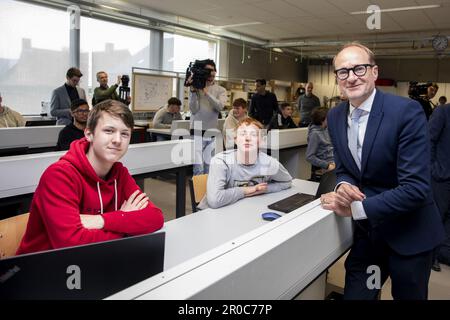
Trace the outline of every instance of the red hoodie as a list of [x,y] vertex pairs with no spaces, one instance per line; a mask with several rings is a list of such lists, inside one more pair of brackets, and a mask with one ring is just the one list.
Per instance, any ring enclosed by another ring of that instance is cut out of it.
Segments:
[[[164,222],[162,211],[150,201],[146,208],[138,211],[125,212],[119,210],[122,204],[138,187],[126,168],[119,162],[115,162],[105,181],[98,177],[85,155],[89,147],[89,142],[84,138],[72,143],[68,152],[57,162],[48,167],[42,175],[31,204],[30,215],[26,231],[16,254],[22,254],[46,250],[80,245],[119,238],[129,235],[136,235],[150,233],[160,229]],[[81,223],[80,214],[102,214],[104,221],[104,228],[99,230],[85,229]]]

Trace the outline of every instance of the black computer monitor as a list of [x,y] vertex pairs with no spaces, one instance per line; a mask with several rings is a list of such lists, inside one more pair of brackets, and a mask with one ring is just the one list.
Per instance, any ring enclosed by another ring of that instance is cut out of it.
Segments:
[[0,148],[0,157],[11,156],[27,154],[29,150],[29,147],[14,147],[12,148]]
[[165,235],[164,231],[150,234],[102,242],[86,245],[17,256],[0,260],[0,300],[5,299],[99,299],[105,298],[163,271],[164,261]]
[[25,125],[26,127],[33,126],[49,126],[56,125],[56,120],[54,119],[49,119],[45,120],[38,120],[26,121]]

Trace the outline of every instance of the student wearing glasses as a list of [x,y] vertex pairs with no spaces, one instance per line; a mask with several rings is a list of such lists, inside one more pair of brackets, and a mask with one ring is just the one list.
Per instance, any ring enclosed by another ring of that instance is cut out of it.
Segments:
[[246,197],[256,196],[260,194],[280,191],[291,187],[292,177],[284,167],[275,159],[260,151],[261,133],[263,126],[259,121],[251,118],[244,118],[238,125],[236,131],[235,141],[237,149],[228,150],[221,153],[217,154],[212,158],[207,183],[207,193],[205,197],[199,205],[200,210],[208,207],[215,208],[226,206]]
[[383,92],[374,87],[379,72],[372,51],[359,43],[349,43],[338,52],[333,61],[337,82],[341,92],[349,99],[329,111],[327,120],[329,132],[334,149],[337,180],[336,192],[321,195],[322,207],[333,211],[339,216],[352,218],[355,226],[353,244],[345,263],[346,272],[344,294],[344,299],[377,300],[381,286],[389,276],[392,281],[392,295],[394,299],[427,299],[429,278],[431,270],[433,249],[445,238],[439,213],[433,200],[430,169],[430,142],[426,118],[421,106],[417,101]]
[[73,123],[68,125],[60,131],[57,143],[57,150],[69,150],[70,144],[74,141],[80,139],[84,137],[84,130],[85,130],[88,117],[89,110],[89,106],[86,100],[78,99],[73,101],[71,105],[71,115],[73,119]]

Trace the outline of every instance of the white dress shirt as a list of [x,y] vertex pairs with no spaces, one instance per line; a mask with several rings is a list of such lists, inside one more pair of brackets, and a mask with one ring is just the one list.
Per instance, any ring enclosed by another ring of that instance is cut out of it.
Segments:
[[[374,89],[371,95],[358,107],[360,110],[364,110],[364,112],[359,119],[358,144],[357,152],[360,159],[362,160],[362,147],[364,142],[364,138],[367,127],[369,117],[372,107],[376,92],[376,89]],[[351,209],[353,220],[357,220],[368,219],[364,209],[361,201],[355,201],[351,203]],[[355,107],[350,103],[348,116],[347,117],[348,126],[347,127],[347,133],[348,139],[350,134],[350,127],[352,122],[351,115]],[[348,182],[342,182],[336,186],[336,190],[340,184]],[[359,161],[356,158],[355,161]]]

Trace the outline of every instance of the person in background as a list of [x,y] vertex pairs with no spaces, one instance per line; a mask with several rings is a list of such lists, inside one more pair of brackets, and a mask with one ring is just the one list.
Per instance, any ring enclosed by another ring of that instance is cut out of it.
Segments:
[[447,99],[446,96],[440,96],[438,102],[439,102],[438,106],[441,106],[446,104],[447,103]]
[[280,191],[291,187],[292,177],[284,167],[274,158],[259,150],[260,141],[263,127],[261,123],[254,119],[247,117],[238,124],[235,141],[238,149],[227,150],[215,155],[211,162],[210,170],[207,181],[207,193],[198,206],[201,210],[207,207],[218,208],[231,204],[245,197],[255,196],[260,194]]
[[417,101],[421,104],[426,116],[427,120],[429,120],[435,106],[431,100],[432,99],[434,98],[439,88],[439,86],[435,83],[429,83],[429,85],[427,89],[427,93],[425,96],[421,96]]
[[171,128],[171,125],[174,120],[182,120],[181,113],[180,114],[181,101],[175,97],[171,97],[168,101],[166,106],[159,109],[156,113],[153,119],[153,128]]
[[[94,93],[92,101],[93,105],[109,99],[120,101],[120,98],[116,91],[120,84],[122,76],[118,75],[116,83],[110,87],[108,85],[108,75],[105,71],[97,72],[96,76],[99,86],[94,89]],[[131,97],[128,97],[128,100],[124,102],[129,105],[131,101]]]
[[436,249],[433,256],[433,262],[432,269],[439,272],[441,269],[439,262],[445,263],[450,266],[450,160],[450,104],[439,106],[433,111],[429,121],[429,126],[431,142],[431,171],[433,192],[435,201],[441,215],[445,230],[445,239]]
[[236,129],[240,121],[248,117],[247,112],[247,103],[243,98],[238,98],[233,101],[233,106],[232,110],[228,115],[225,120],[223,128],[223,135],[226,149],[234,148],[234,143],[235,139]]
[[305,89],[306,90],[305,94],[299,97],[298,101],[298,105],[300,116],[300,120],[299,127],[308,127],[311,121],[311,114],[313,110],[321,105],[318,97],[313,94],[313,82],[308,82]]
[[286,129],[297,128],[292,118],[293,110],[292,106],[288,103],[282,103],[279,112],[278,112],[274,115],[273,116],[267,128],[268,130],[275,129]]
[[0,92],[0,128],[18,127],[22,127],[25,126],[25,121],[22,115],[19,113],[2,104],[2,96]]
[[71,112],[73,119],[73,123],[68,125],[60,131],[58,138],[57,145],[57,150],[69,150],[70,144],[74,141],[82,138],[85,136],[84,131],[85,130],[88,117],[89,110],[89,106],[86,100],[79,99],[72,102],[71,108]]
[[41,177],[33,198],[27,228],[16,254],[22,254],[87,244],[154,232],[162,227],[164,220],[162,213],[139,188],[127,169],[119,161],[127,152],[134,124],[133,115],[125,104],[111,99],[95,105],[89,115],[85,132],[85,137],[72,143],[68,152],[58,161],[47,168]]
[[78,87],[81,77],[83,76],[81,72],[78,68],[69,68],[66,74],[66,83],[60,87],[56,88],[52,93],[50,104],[50,115],[57,118],[57,125],[68,125],[72,123],[71,108],[70,108],[73,101],[80,99],[86,100],[86,95],[84,89]]
[[258,79],[255,81],[256,87],[256,93],[252,97],[250,103],[249,112],[249,116],[257,120],[267,127],[272,119],[273,115],[279,111],[277,98],[275,94],[270,92],[266,90],[266,79]]
[[318,181],[320,180],[320,174],[316,171],[330,171],[335,169],[335,166],[333,154],[333,146],[327,130],[327,117],[328,109],[324,107],[319,107],[314,110],[311,115],[311,119],[312,121],[308,128],[306,159],[312,166],[311,180]]
[[[216,70],[215,62],[211,59],[207,59],[205,65],[205,69],[209,71],[209,76],[206,82],[206,86],[201,89],[195,88],[192,84],[192,77],[186,81],[190,84],[189,99],[189,108],[191,112],[190,125],[191,135],[193,136],[195,148],[195,162],[193,166],[193,174],[197,175],[209,173],[209,168],[212,151],[214,149],[215,139],[211,137],[207,137],[205,134],[209,129],[218,129],[218,114],[222,111],[227,100],[226,89],[215,82]],[[201,130],[197,129],[201,127]]]
[[[328,128],[333,147],[337,181],[336,191],[321,196],[322,207],[342,217],[349,217],[354,223],[353,243],[345,263],[346,274],[345,278],[344,299],[375,300],[379,295],[380,289],[389,276],[392,282],[392,295],[394,299],[409,299],[420,300],[427,299],[433,249],[444,240],[444,232],[440,216],[433,199],[430,172],[430,140],[426,118],[420,104],[414,100],[386,93],[376,89],[375,82],[378,77],[378,69],[373,52],[362,44],[352,43],[346,45],[338,52],[333,61],[338,88],[350,99],[331,109],[327,118]],[[377,266],[379,286],[375,288],[367,285],[373,278],[373,273],[368,271],[371,266]]]

